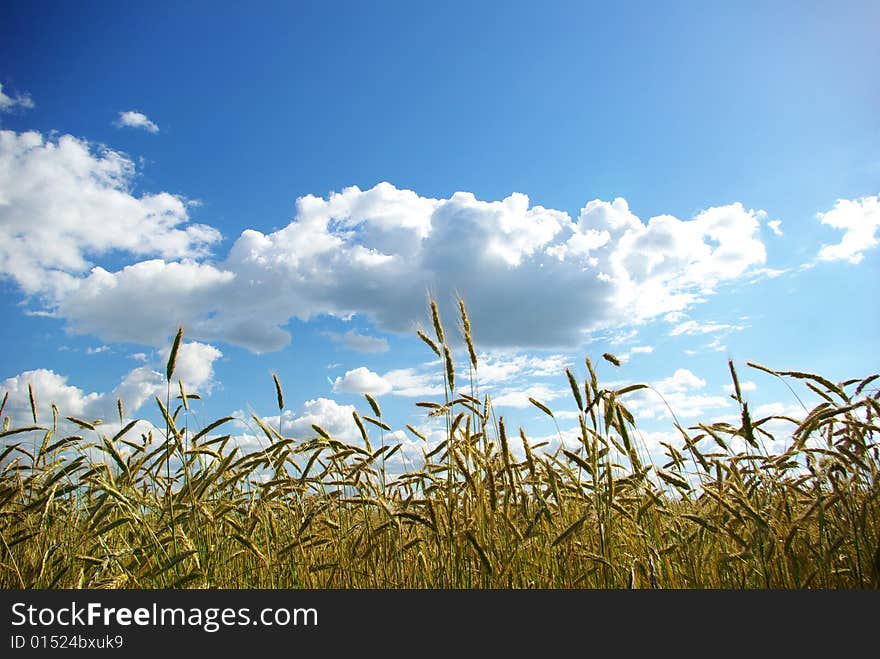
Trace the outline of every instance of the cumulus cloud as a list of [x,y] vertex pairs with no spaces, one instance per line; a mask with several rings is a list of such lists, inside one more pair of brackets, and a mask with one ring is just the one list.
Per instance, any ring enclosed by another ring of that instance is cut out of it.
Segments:
[[145,114],[137,111],[124,111],[119,113],[116,123],[117,127],[129,127],[142,129],[154,134],[159,132],[159,126],[148,118]]
[[362,335],[352,330],[344,334],[342,338],[343,345],[348,348],[355,351],[365,353],[376,353],[387,352],[389,348],[388,343],[384,338]]
[[126,341],[155,346],[166,345],[168,336],[180,326],[186,326],[188,335],[213,340],[224,340],[252,347],[283,345],[283,340],[272,334],[282,332],[253,318],[236,314],[225,318],[223,324],[211,323],[211,316],[216,305],[222,304],[222,296],[230,290],[234,274],[209,265],[191,261],[169,262],[159,259],[138,262],[113,273],[95,266],[88,275],[79,279],[58,301],[56,311],[67,320],[70,329],[77,333],[91,333],[109,341]]
[[0,382],[0,391],[9,395],[4,414],[10,416],[13,425],[26,425],[33,421],[30,403],[29,384],[33,391],[38,413],[38,422],[51,420],[50,406],[54,403],[63,415],[70,416],[98,418],[102,395],[94,392],[87,394],[77,387],[68,384],[68,378],[47,369],[29,370]]
[[[359,432],[354,422],[352,413],[357,409],[354,405],[341,405],[334,400],[321,397],[305,401],[298,410],[286,410],[280,415],[262,417],[263,421],[268,423],[276,429],[280,427],[280,431],[283,435],[302,439],[315,436],[316,432],[311,425],[317,425],[328,432],[332,436],[344,442],[362,444]],[[247,419],[251,417],[241,412],[236,412],[234,416]]]
[[652,346],[642,345],[644,346],[635,346],[625,352],[616,355],[621,363],[628,363],[633,355],[653,353],[654,349]]
[[[303,440],[316,437],[317,433],[312,425],[319,426],[335,439],[349,444],[364,447],[363,439],[353,419],[354,405],[343,405],[332,399],[318,398],[306,401],[297,411],[286,410],[280,415],[261,417],[261,421],[277,429],[285,436]],[[445,436],[445,428],[435,425],[420,425],[419,430],[429,439],[428,444],[410,437],[402,429],[384,433],[385,446],[392,446],[399,443],[402,447],[385,464],[389,473],[400,473],[421,462],[423,450],[436,446]],[[232,437],[235,444],[247,451],[258,449],[266,445],[265,435],[250,422],[250,415],[237,410],[233,415],[238,419],[239,427],[248,428],[251,432]],[[366,423],[367,432],[372,436],[377,429]],[[373,450],[378,447],[378,434],[372,438]],[[300,458],[300,463],[304,463],[306,458]]]
[[[532,386],[534,378],[550,377],[565,380],[564,370],[570,363],[570,359],[562,354],[532,355],[504,350],[479,353],[478,358],[479,366],[475,377],[480,390],[493,393],[493,401],[495,395],[508,395],[504,400],[517,400],[516,393]],[[396,396],[428,398],[444,394],[444,367],[439,360],[434,360],[413,368],[393,369],[383,374],[382,378],[391,385],[391,393]],[[468,359],[466,350],[453,351],[456,364],[466,364]],[[459,389],[466,388],[468,375],[466,368],[458,383]]]
[[383,375],[383,379],[390,384],[394,395],[405,397],[426,397],[444,394],[444,386],[442,376],[439,372],[424,372],[414,368],[393,369]]
[[[457,317],[454,296],[462,293],[467,303],[479,347],[576,347],[596,331],[619,329],[687,309],[710,295],[718,284],[743,276],[766,261],[765,249],[758,236],[764,214],[736,204],[706,209],[687,221],[666,214],[643,221],[632,213],[624,199],[589,201],[574,222],[566,212],[530,205],[527,195],[515,193],[500,201],[483,201],[464,191],[445,199],[427,198],[384,182],[366,191],[353,186],[323,198],[308,195],[297,200],[295,217],[286,227],[269,234],[244,229],[224,258],[208,260],[208,248],[220,238],[211,227],[189,223],[186,201],[167,193],[134,196],[130,191],[135,166],[125,156],[67,136],[48,141],[39,134],[5,132],[0,140],[0,273],[14,279],[26,294],[40,298],[44,309],[65,321],[70,330],[110,340],[162,345],[181,323],[195,339],[236,344],[258,352],[278,350],[291,340],[285,327],[292,317],[304,321],[325,313],[345,319],[359,313],[384,331],[409,332],[425,314],[426,291],[436,294],[447,326]],[[128,254],[130,263],[115,271],[92,261],[110,252]],[[350,347],[379,349],[379,340],[352,332],[346,335]]]
[[[757,385],[752,381],[744,381],[740,382],[740,392],[751,392],[757,390]],[[735,393],[734,385],[731,383],[729,384],[725,384],[722,386],[724,391],[731,395]]]
[[3,85],[0,83],[0,112],[12,112],[19,109],[33,109],[35,105],[31,97],[28,93],[19,93],[14,96],[7,95],[3,90]]
[[387,340],[383,338],[366,335],[361,334],[354,330],[350,330],[343,334],[335,332],[327,332],[326,335],[334,342],[341,343],[347,349],[363,353],[378,353],[387,352],[389,348]]
[[[107,437],[115,436],[132,418],[135,408],[125,407],[126,419],[119,421],[116,403],[116,391],[109,393],[87,392],[69,383],[67,377],[46,369],[37,369],[24,372],[0,382],[0,398],[5,392],[9,394],[4,410],[4,417],[9,417],[12,428],[33,425],[28,385],[33,389],[37,412],[37,424],[45,428],[51,428],[53,423],[53,403],[58,410],[57,436],[66,436],[72,434],[89,437],[85,430],[65,417],[72,417],[90,422],[101,421],[95,428],[99,433]],[[152,433],[154,438],[161,437],[162,433],[148,421],[141,419],[125,435],[129,440]],[[102,460],[108,457],[93,448],[81,447],[77,451],[85,450],[92,460]],[[0,439],[0,446],[21,440],[27,435],[17,435],[9,438]],[[131,450],[124,446],[118,446],[120,453],[125,456]]]
[[844,232],[839,244],[823,245],[818,254],[818,258],[823,261],[846,260],[853,264],[859,264],[864,257],[864,252],[878,245],[878,228],[880,228],[880,195],[873,195],[854,200],[839,199],[831,210],[817,215],[821,223]]
[[[45,422],[50,405],[54,402],[62,416],[73,416],[81,418],[109,420],[117,416],[117,399],[122,400],[126,414],[133,414],[158,395],[162,398],[166,389],[165,375],[145,364],[129,371],[110,392],[87,392],[76,386],[68,383],[68,377],[46,369],[37,369],[24,372],[0,382],[0,396],[9,393],[6,410],[16,424],[25,425],[31,416],[28,386],[30,385]],[[175,378],[181,377],[189,393],[201,392],[209,393],[215,384],[213,364],[222,354],[212,346],[196,342],[185,342],[180,347],[176,363]],[[167,352],[161,358],[167,361]]]
[[705,419],[707,414],[728,410],[733,403],[728,396],[713,395],[705,392],[707,385],[707,381],[688,369],[680,368],[675,370],[671,376],[650,383],[654,390],[640,390],[626,395],[622,401],[633,413],[637,419],[667,419],[674,413],[679,419],[696,418]]
[[[178,351],[175,362],[174,379],[181,380],[189,391],[199,390],[209,393],[215,385],[213,364],[222,357],[222,352],[213,345],[192,341],[182,343]],[[170,352],[170,345],[160,352],[161,363],[167,363]]]
[[207,255],[209,246],[220,238],[219,232],[205,225],[189,224],[186,201],[168,193],[133,195],[130,190],[135,174],[134,163],[124,155],[107,149],[96,149],[86,142],[67,135],[49,140],[36,132],[0,131],[0,276],[12,277],[27,295],[40,294],[52,306],[78,290],[85,283],[82,277],[93,265],[90,260],[118,250],[135,257],[156,256],[167,259],[198,258]]
[[570,365],[570,358],[562,354],[540,355],[532,355],[502,352],[495,352],[481,353],[478,359],[478,379],[481,385],[491,385],[503,382],[508,382],[515,378],[526,376],[531,377],[564,377],[565,368]]
[[767,222],[767,225],[776,236],[783,236],[783,232],[781,229],[782,221],[778,220],[772,220]]
[[[599,278],[616,284],[617,292],[623,296],[615,306],[636,312],[638,317],[646,318],[681,310],[698,299],[696,293],[709,291],[720,282],[736,278],[752,267],[766,262],[766,251],[758,236],[760,221],[766,214],[762,211],[747,210],[739,203],[702,210],[691,220],[681,220],[669,215],[655,216],[645,223],[632,213],[624,199],[619,198],[610,203],[599,200],[590,201],[582,210],[566,246],[565,257],[575,256],[585,265],[597,269]],[[590,250],[574,249],[571,244],[573,239],[598,233],[603,239],[592,239]],[[638,301],[639,296],[650,292],[659,293],[660,297],[652,302],[646,300]]]
[[333,392],[338,393],[369,394],[375,396],[379,396],[387,393],[392,390],[392,385],[386,379],[364,367],[360,367],[349,371],[347,371],[343,377],[337,377],[333,384]]
[[[557,236],[582,230],[561,212],[529,206],[525,195],[514,195],[500,202],[481,202],[469,194],[457,193],[447,200],[424,200],[415,205],[412,193],[384,184],[366,192],[351,187],[325,201],[310,196],[299,200],[297,219],[274,235],[245,230],[221,267],[235,274],[236,283],[224,295],[224,307],[212,319],[218,328],[241,306],[249,310],[246,320],[260,319],[268,337],[257,335],[251,343],[271,350],[283,343],[280,327],[291,315],[306,320],[320,312],[338,315],[363,314],[388,331],[412,331],[414,321],[424,315],[426,289],[437,293],[444,318],[455,318],[453,290],[465,294],[477,342],[486,346],[575,346],[592,330],[638,322],[691,305],[713,284],[735,276],[764,259],[763,245],[754,238],[758,225],[755,215],[738,206],[705,211],[698,220],[643,224],[614,222],[596,211],[596,203],[580,216],[580,223],[607,221],[612,239],[597,252],[595,263],[582,261],[579,254],[547,254]],[[371,215],[338,215],[357,205],[362,195],[369,195]],[[399,222],[406,212],[421,213],[421,221]],[[685,234],[686,249],[673,238]],[[718,240],[717,248],[700,240]],[[647,258],[654,258],[654,266],[644,266]]]
[[671,377],[655,382],[654,385],[660,392],[665,394],[676,393],[694,389],[699,389],[706,386],[706,381],[699,377],[689,370],[684,368],[678,368]]
[[148,366],[140,366],[128,372],[122,379],[112,392],[101,396],[104,418],[111,416],[113,407],[117,400],[122,400],[127,413],[133,413],[140,409],[157,395],[163,400],[166,389],[166,381],[164,375],[158,371]]
[[522,389],[514,388],[508,388],[501,391],[499,395],[493,398],[492,401],[495,407],[527,408],[532,405],[528,398],[533,398],[544,404],[561,397],[564,392],[552,388],[546,384],[538,383]]
[[100,419],[108,423],[117,417],[117,400],[122,399],[126,415],[134,414],[143,407],[144,403],[164,390],[164,380],[160,374],[145,367],[140,367],[127,374],[111,392],[88,392],[68,382],[68,377],[47,369],[37,369],[24,372],[0,382],[0,392],[10,394],[4,414],[11,418],[13,425],[29,425],[32,421],[28,385],[32,388],[37,406],[39,423],[51,424],[51,405],[55,404],[61,416],[59,420],[63,423],[64,417],[71,416],[91,421]]

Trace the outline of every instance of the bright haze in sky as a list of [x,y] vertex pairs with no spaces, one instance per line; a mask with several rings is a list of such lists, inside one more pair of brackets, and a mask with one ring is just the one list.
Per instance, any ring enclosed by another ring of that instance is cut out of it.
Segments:
[[[272,373],[284,385],[283,431],[306,438],[315,422],[345,440],[358,438],[350,411],[365,408],[364,392],[377,397],[407,460],[419,454],[419,439],[400,430],[409,422],[434,441],[437,429],[413,403],[444,396],[439,360],[415,334],[420,327],[432,334],[427,297],[436,296],[463,389],[469,374],[455,300],[466,300],[479,359],[479,394],[491,393],[498,413],[536,438],[557,436],[553,422],[529,402],[530,396],[555,409],[564,437],[577,418],[564,368],[583,380],[589,355],[608,387],[638,381],[654,384],[683,424],[736,419],[727,361],[733,359],[756,414],[803,414],[803,408],[784,386],[744,362],[815,372],[836,380],[866,376],[878,370],[876,289],[880,273],[880,113],[878,5],[872,2],[616,3],[260,3],[250,10],[233,3],[8,2],[0,26],[0,299],[3,314],[0,395],[10,392],[5,412],[18,425],[30,419],[29,384],[46,421],[52,401],[66,417],[115,419],[120,398],[127,417],[158,421],[154,396],[165,397],[164,373],[170,342],[180,325],[186,334],[175,374],[200,398],[191,425],[234,413],[244,444],[251,413],[279,422]],[[674,436],[669,408],[656,394],[643,390],[628,399],[648,445]],[[600,357],[606,351],[622,360],[618,369]]]

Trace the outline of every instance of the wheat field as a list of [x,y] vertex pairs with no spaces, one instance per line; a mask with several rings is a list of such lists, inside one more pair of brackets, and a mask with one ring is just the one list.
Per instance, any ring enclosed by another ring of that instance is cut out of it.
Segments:
[[[460,329],[469,359],[456,365],[436,304],[430,304],[434,337],[420,331],[418,335],[442,365],[446,395],[416,405],[445,426],[445,441],[424,448],[422,464],[402,473],[388,473],[385,462],[401,447],[384,442],[390,430],[377,401],[368,395],[353,419],[363,441],[347,444],[316,425],[309,437],[288,437],[256,415],[252,420],[263,436],[263,449],[243,453],[225,432],[230,416],[193,429],[185,425],[192,396],[173,375],[183,331],[177,333],[166,367],[167,397],[154,400],[164,422],[162,431],[138,435],[119,403],[120,430],[110,437],[98,422],[66,417],[51,404],[52,422],[41,424],[51,403],[31,390],[31,420],[4,418],[0,459],[0,587],[7,589],[110,588],[235,588],[456,589],[467,588],[858,589],[878,587],[880,524],[877,375],[835,383],[815,374],[776,370],[750,362],[746,367],[808,390],[823,402],[796,419],[785,417],[794,431],[780,439],[765,428],[780,417],[752,418],[733,363],[729,366],[740,423],[673,424],[679,441],[665,444],[662,459],[647,450],[627,403],[628,394],[650,387],[639,383],[614,390],[602,387],[587,357],[585,382],[565,371],[579,415],[579,440],[550,451],[496,415],[490,397],[477,391],[479,365],[465,305],[460,303]],[[282,380],[274,376],[279,411],[285,408]],[[554,411],[534,398],[532,404],[555,421]],[[767,450],[783,438],[785,450]],[[59,431],[74,424],[76,434]]]

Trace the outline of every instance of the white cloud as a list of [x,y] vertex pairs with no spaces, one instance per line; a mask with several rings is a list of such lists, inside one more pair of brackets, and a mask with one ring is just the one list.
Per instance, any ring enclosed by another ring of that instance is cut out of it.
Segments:
[[163,374],[147,366],[140,366],[126,374],[110,394],[102,395],[104,414],[105,419],[112,415],[112,410],[117,400],[122,400],[126,413],[134,413],[157,396],[164,401],[167,384]]
[[[281,415],[259,416],[261,422],[270,426],[286,437],[291,437],[300,441],[316,437],[317,433],[312,426],[317,425],[337,440],[350,444],[363,446],[362,438],[354,422],[352,413],[357,409],[354,405],[341,405],[334,400],[321,397],[305,401],[298,410],[285,409]],[[263,432],[253,421],[250,413],[237,410],[230,415],[235,418],[234,425],[249,431],[232,437],[233,444],[246,452],[257,450],[266,447],[267,441]],[[368,433],[371,428],[368,423]]]
[[367,353],[376,353],[387,352],[389,348],[387,340],[383,338],[362,335],[352,330],[344,334],[342,340],[345,346],[350,349],[358,352]]
[[444,394],[443,376],[438,372],[424,373],[412,368],[390,370],[381,377],[390,384],[394,395],[405,397],[428,397]]
[[655,349],[651,346],[636,346],[627,351],[616,355],[621,363],[628,363],[632,356],[638,354],[651,354]]
[[[75,332],[92,334],[104,340],[163,345],[179,324],[195,339],[236,344],[260,352],[280,349],[291,339],[284,327],[292,317],[304,321],[325,313],[346,319],[358,313],[384,331],[409,332],[425,314],[425,291],[436,293],[447,328],[453,328],[457,316],[453,293],[461,293],[467,302],[478,347],[576,347],[598,330],[619,330],[664,314],[680,312],[704,299],[718,283],[739,278],[765,262],[765,249],[758,236],[763,213],[734,204],[703,210],[689,221],[661,215],[644,222],[630,212],[625,200],[587,202],[574,223],[567,213],[529,204],[528,197],[517,192],[500,201],[482,201],[462,191],[446,199],[432,199],[383,183],[365,191],[353,186],[324,199],[308,195],[297,200],[295,220],[275,233],[244,230],[223,260],[205,258],[220,233],[207,226],[190,224],[185,201],[167,193],[131,195],[134,164],[120,153],[98,150],[68,135],[48,142],[40,134],[3,132],[0,143],[0,273],[12,278]],[[111,252],[128,255],[129,264],[114,272],[92,261]],[[353,332],[347,344],[378,349],[381,345]]]
[[10,394],[3,414],[10,416],[13,427],[28,425],[33,423],[28,386],[32,388],[38,412],[38,423],[51,423],[51,403],[56,404],[62,416],[100,418],[102,395],[97,393],[86,393],[79,388],[68,384],[68,378],[46,369],[38,369],[24,372],[0,382],[0,392]]
[[12,112],[18,109],[33,109],[35,105],[30,95],[26,92],[17,94],[13,97],[6,94],[3,90],[3,85],[0,83],[0,112]]
[[388,393],[392,390],[392,385],[386,379],[364,367],[360,367],[355,369],[347,371],[343,377],[337,377],[333,385],[333,391],[337,393],[371,394],[371,395],[378,396]]
[[564,377],[564,371],[570,364],[570,359],[564,355],[554,354],[543,356],[510,353],[506,351],[483,353],[478,356],[478,368],[477,372],[479,383],[483,385],[492,385],[498,383],[509,382],[515,378],[528,377]]
[[587,204],[581,212],[573,234],[589,230],[608,232],[609,238],[590,258],[596,258],[595,264],[588,259],[584,265],[595,267],[602,279],[615,283],[614,307],[634,314],[638,320],[684,309],[699,300],[699,294],[706,294],[719,282],[739,277],[751,267],[762,264],[766,259],[765,247],[758,238],[759,222],[764,216],[763,211],[746,211],[740,203],[700,211],[693,220],[683,221],[668,215],[653,217],[645,224],[630,211],[625,200],[617,199],[611,203],[596,200]]
[[[56,437],[78,435],[90,440],[93,436],[77,424],[67,420],[67,416],[91,422],[102,421],[96,427],[97,432],[107,437],[112,437],[131,419],[137,408],[125,405],[125,421],[119,422],[115,392],[107,393],[87,392],[69,383],[67,377],[46,369],[39,369],[24,372],[0,382],[0,399],[7,391],[9,395],[4,411],[4,416],[9,416],[12,428],[33,425],[28,384],[32,388],[37,410],[37,424],[50,429],[53,423],[52,404],[58,408]],[[124,437],[135,440],[142,434],[153,433],[154,438],[162,437],[162,432],[156,429],[149,421],[139,420]],[[77,452],[85,451],[93,461],[105,460],[108,456],[94,448],[80,445]],[[0,440],[0,445],[20,440],[14,437]],[[129,449],[124,446],[118,446],[121,455],[128,455]],[[28,435],[18,435],[23,439]]]
[[772,220],[767,222],[767,225],[776,236],[783,236],[783,231],[781,230],[782,220]]
[[553,389],[545,384],[537,383],[522,389],[516,388],[503,389],[498,396],[492,398],[492,402],[495,407],[527,408],[533,405],[528,398],[533,398],[546,405],[549,402],[563,396],[561,391]]
[[87,355],[91,355],[98,354],[109,351],[110,347],[106,345],[102,345],[95,347],[87,347],[86,352]]
[[767,416],[790,416],[796,419],[805,416],[806,412],[803,407],[791,404],[786,404],[776,401],[775,402],[765,403],[759,405],[752,410],[752,416],[756,419]]
[[[384,434],[384,444],[389,447],[400,443],[400,448],[388,459],[384,463],[386,471],[386,477],[390,480],[396,474],[400,474],[406,471],[416,469],[424,463],[423,453],[430,450],[424,441],[415,438],[402,430],[391,431]],[[375,438],[372,443],[378,443]]]
[[[181,380],[189,393],[193,393],[197,390],[209,393],[215,385],[213,366],[214,362],[222,357],[222,352],[211,345],[193,341],[185,342],[181,344],[176,357],[173,377],[174,381]],[[160,352],[161,362],[166,364],[170,351],[170,345]]]
[[[523,390],[531,385],[534,378],[548,377],[565,378],[564,370],[570,363],[569,357],[559,354],[540,356],[501,350],[480,353],[478,357],[477,382],[480,389],[494,393],[499,385],[506,385],[506,389],[497,395],[511,394],[517,388]],[[414,368],[394,369],[383,374],[383,378],[393,387],[391,393],[398,396],[428,398],[444,394],[443,366],[438,359]],[[461,373],[457,374],[457,390],[467,391],[467,352],[461,349],[453,355],[457,365],[461,365]],[[515,396],[503,400],[517,400]]]
[[880,228],[880,196],[874,195],[854,200],[839,199],[831,210],[817,215],[821,223],[844,232],[840,242],[833,245],[823,245],[818,254],[818,259],[826,261],[846,260],[853,264],[857,264],[863,260],[864,252],[878,245],[878,228]]
[[719,323],[711,321],[703,323],[692,320],[687,320],[676,325],[670,332],[670,336],[687,335],[695,335],[719,332],[740,331],[746,328],[742,325],[735,325]]
[[354,330],[350,330],[343,335],[333,332],[325,333],[335,342],[341,342],[348,349],[362,353],[378,353],[387,352],[389,348],[387,340],[383,338],[366,335],[361,334]]
[[[757,390],[757,385],[752,381],[740,381],[740,388],[741,392],[751,392]],[[734,386],[731,382],[730,384],[724,384],[722,388],[729,394],[734,394],[735,392]]]
[[663,463],[662,456],[669,450],[660,443],[662,442],[677,447],[681,447],[683,443],[682,435],[676,430],[666,430],[656,431],[638,430],[638,438],[643,442],[648,451],[660,465]]
[[[581,432],[577,425],[548,435],[540,436],[526,436],[532,453],[551,455],[558,451],[561,446],[569,450],[576,451],[582,447]],[[517,437],[510,442],[510,451],[520,459],[524,458],[524,450],[521,439]]]
[[234,275],[210,265],[189,261],[171,262],[156,259],[138,262],[113,274],[97,266],[62,296],[57,307],[73,332],[95,334],[108,341],[127,341],[156,346],[166,345],[178,326],[185,326],[188,336],[198,336],[208,340],[223,339],[248,346],[278,345],[283,339],[276,338],[273,345],[272,328],[257,320],[241,316],[226,317],[221,321],[211,321],[210,316],[215,304],[221,303],[224,292],[230,289]]
[[788,273],[790,269],[762,268],[757,268],[752,271],[752,277],[745,282],[750,285],[759,282],[764,279],[774,279],[779,277],[784,274]]
[[618,329],[611,332],[607,339],[610,344],[617,346],[629,343],[638,337],[639,331],[636,329]]
[[[302,439],[315,436],[315,432],[311,425],[317,425],[328,432],[331,436],[345,442],[361,444],[360,435],[354,422],[352,413],[357,409],[354,405],[342,405],[331,399],[321,397],[306,401],[298,411],[285,410],[281,418],[281,432],[286,436],[291,436]],[[274,417],[265,417],[277,429],[279,419],[278,415]]]
[[704,393],[707,383],[705,379],[701,378],[688,369],[678,368],[671,376],[652,382],[651,386],[656,390],[640,390],[626,395],[621,402],[632,411],[637,420],[658,419],[670,418],[670,408],[678,418],[700,418],[707,421],[706,415],[717,410],[727,410],[733,402],[726,396],[712,395]]
[[125,111],[120,112],[116,124],[119,127],[129,127],[142,129],[154,134],[159,132],[159,126],[148,118],[145,114],[137,111]]
[[[719,323],[714,321],[703,322],[692,320],[684,320],[685,316],[681,314],[667,315],[666,320],[675,324],[669,334],[671,336],[698,336],[716,334],[710,342],[694,347],[683,349],[684,355],[693,356],[705,351],[722,352],[727,350],[726,344],[722,343],[721,337],[725,336],[731,333],[745,330],[749,326],[742,324]],[[748,320],[748,317],[740,317],[740,321]]]
[[[198,258],[206,255],[208,246],[220,238],[219,232],[205,225],[189,224],[185,200],[167,193],[132,195],[130,189],[135,173],[134,165],[125,155],[106,149],[94,151],[90,144],[68,135],[48,140],[36,132],[0,131],[0,275],[13,278],[28,295],[42,295],[50,308],[84,283],[80,276],[91,267],[90,259],[118,250],[134,256],[156,255],[165,258]],[[118,318],[127,315],[117,311]]]
[[700,378],[688,369],[682,368],[678,368],[671,377],[655,382],[654,385],[661,393],[666,394],[681,392],[691,389],[700,389],[706,386],[706,381]]
[[[38,405],[42,408],[44,421],[50,404],[54,402],[63,416],[73,416],[89,419],[103,419],[105,422],[117,416],[117,400],[122,399],[126,414],[133,414],[158,395],[163,398],[167,387],[164,374],[146,365],[130,370],[110,392],[86,392],[68,382],[68,377],[46,369],[40,369],[23,372],[0,383],[0,399],[5,392],[10,392],[7,406],[15,423],[24,424],[31,415],[28,390],[28,383],[32,386]],[[176,361],[175,378],[181,377],[188,393],[209,393],[215,384],[213,377],[213,364],[222,354],[212,346],[196,342],[183,342],[180,347]],[[168,348],[161,358],[167,360]]]
[[723,352],[727,350],[727,346],[721,343],[721,341],[719,338],[715,338],[715,339],[705,346],[709,350],[719,352]]

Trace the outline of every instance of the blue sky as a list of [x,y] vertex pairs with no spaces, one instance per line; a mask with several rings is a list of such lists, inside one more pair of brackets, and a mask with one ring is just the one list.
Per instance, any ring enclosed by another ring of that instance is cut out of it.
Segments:
[[[663,391],[686,423],[729,417],[727,358],[741,364],[752,402],[768,412],[792,411],[792,395],[761,372],[745,373],[745,360],[845,379],[877,371],[878,194],[880,190],[880,101],[877,3],[617,3],[346,3],[153,3],[147,8],[104,3],[15,2],[4,4],[0,26],[0,303],[4,319],[0,385],[11,392],[6,413],[25,422],[27,383],[72,416],[108,415],[121,396],[130,415],[150,419],[168,344],[180,323],[189,341],[179,371],[200,394],[202,419],[234,413],[275,415],[271,373],[278,372],[287,394],[286,430],[308,434],[313,421],[350,436],[350,405],[364,406],[361,390],[375,394],[395,428],[424,421],[413,402],[436,397],[439,369],[414,333],[418,322],[427,329],[426,291],[436,293],[460,368],[467,362],[455,330],[454,293],[467,300],[480,359],[480,391],[492,393],[499,413],[538,438],[556,430],[526,399],[531,395],[571,414],[565,366],[583,378],[588,355],[608,382],[650,381]],[[632,402],[645,434],[669,431],[664,409],[646,397]],[[620,370],[600,360],[606,350],[626,359]]]

